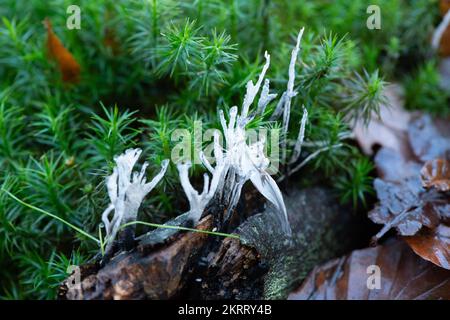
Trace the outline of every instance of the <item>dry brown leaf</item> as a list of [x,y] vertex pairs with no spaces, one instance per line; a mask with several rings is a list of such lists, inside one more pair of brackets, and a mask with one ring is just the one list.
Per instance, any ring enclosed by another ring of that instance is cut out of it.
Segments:
[[440,44],[439,50],[439,54],[443,56],[450,56],[450,28],[447,28],[444,32],[441,39]]
[[450,139],[448,129],[450,128],[448,119],[432,119],[430,115],[426,114],[419,114],[412,117],[408,127],[408,138],[413,152],[420,161],[424,162],[438,158],[450,158]]
[[64,46],[60,40],[53,31],[52,26],[50,21],[47,17],[44,21],[44,24],[47,30],[47,47],[50,57],[57,63],[59,68],[61,72],[63,81],[67,83],[77,83],[79,80],[80,71],[80,67],[78,63],[73,56]]
[[[331,261],[314,269],[300,287],[289,295],[289,300],[399,300],[450,299],[450,271],[438,267],[420,258],[402,241],[395,240],[382,246],[353,251],[350,255]],[[380,271],[380,289],[369,289],[367,285],[371,283],[371,275],[367,268],[374,265],[378,266]]]
[[436,228],[444,218],[448,203],[448,198],[444,195],[426,192],[421,186],[419,179],[415,177],[406,179],[401,183],[385,181],[379,179],[375,179],[374,184],[380,202],[374,209],[369,212],[369,218],[374,222],[380,224],[384,224],[383,228],[373,237],[373,241],[375,242],[386,234],[391,228],[395,228],[400,235],[409,236],[415,235],[423,226],[432,229]]
[[443,17],[450,8],[450,0],[440,0],[439,4],[441,16],[442,15]]
[[407,178],[411,177],[418,176],[419,173],[422,167],[421,163],[417,162],[413,157],[409,158],[405,158],[405,154],[399,153],[392,149],[388,148],[381,148],[377,153],[374,159],[375,164],[378,172],[378,176],[382,179],[386,181],[396,182],[400,182]]
[[440,157],[444,157],[450,158],[450,132],[449,119],[442,119],[438,118],[432,119],[430,115],[417,112],[412,113],[407,111],[403,108],[404,102],[402,88],[397,84],[392,84],[386,88],[386,96],[388,103],[380,106],[380,116],[373,114],[367,127],[362,119],[357,120],[353,127],[353,132],[356,139],[363,152],[368,155],[372,155],[374,151],[375,147],[388,148],[398,153],[406,160],[413,160],[417,162],[423,162]]
[[[380,202],[369,214],[369,218],[376,223],[385,225],[373,238],[374,243],[388,231],[394,227],[401,236],[412,236],[426,232],[432,232],[448,220],[450,215],[450,199],[448,194],[440,193],[434,190],[448,190],[448,161],[450,154],[450,137],[448,119],[433,119],[427,114],[416,113],[412,115],[406,129],[407,139],[402,142],[410,148],[408,152],[385,147],[381,148],[375,157],[375,163],[381,179],[375,179],[374,184]],[[437,246],[447,246],[443,237],[436,237],[434,243],[424,240],[422,252],[433,252]],[[434,186],[435,188],[427,190],[421,186],[428,187]],[[423,168],[423,162],[433,160],[427,163]],[[442,160],[434,160],[438,156]]]
[[[440,55],[445,56],[449,56],[450,54],[450,25],[444,32],[440,41],[439,52]],[[439,5],[440,9],[441,16],[444,16],[450,8],[450,0],[441,0]]]
[[[426,229],[414,236],[410,237],[404,237],[409,246],[413,249],[416,254],[425,259],[443,268],[450,270],[450,227],[442,224],[433,230]],[[448,208],[450,211],[450,204]]]
[[386,97],[389,104],[380,106],[379,116],[374,113],[367,127],[362,119],[357,120],[353,128],[353,132],[357,141],[365,154],[369,155],[373,154],[374,148],[376,146],[388,147],[400,153],[409,153],[408,144],[404,142],[407,140],[407,130],[411,115],[403,109],[404,101],[402,87],[396,84],[391,84],[386,89]]
[[450,56],[450,27],[446,27],[448,28],[444,31],[440,40],[439,47],[439,55],[444,56],[442,57]]
[[445,192],[450,190],[450,161],[443,159],[437,159],[426,162],[421,171],[421,175],[422,185],[426,188],[434,188],[441,192]]

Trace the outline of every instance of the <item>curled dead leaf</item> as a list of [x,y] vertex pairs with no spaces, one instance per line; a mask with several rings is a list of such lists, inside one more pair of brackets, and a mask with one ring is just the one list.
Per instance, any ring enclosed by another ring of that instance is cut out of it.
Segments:
[[375,146],[388,147],[400,153],[409,153],[410,151],[407,142],[407,129],[411,115],[403,107],[404,103],[402,87],[396,84],[391,84],[386,89],[386,96],[388,103],[380,106],[379,116],[374,112],[369,123],[366,126],[363,119],[358,119],[353,127],[353,132],[358,143],[365,154],[371,155]]
[[443,32],[439,45],[439,54],[444,57],[450,56],[450,27],[449,27]]
[[[449,56],[450,54],[450,26],[448,26],[443,33],[439,44],[439,53],[443,56]],[[441,16],[443,17],[450,9],[450,1],[448,0],[441,0],[439,4]]]
[[438,267],[431,263],[420,258],[402,241],[396,240],[381,246],[353,251],[350,255],[335,259],[321,266],[315,267],[300,287],[289,295],[289,300],[404,300],[416,299],[420,300],[431,299],[450,299],[450,271]]
[[445,268],[448,264],[448,237],[442,236],[441,232],[450,220],[450,196],[443,192],[449,189],[449,165],[448,161],[450,150],[449,128],[447,119],[432,119],[428,114],[415,114],[411,118],[407,128],[407,138],[405,143],[410,146],[410,153],[386,147],[381,148],[375,157],[375,163],[381,179],[375,179],[374,184],[380,203],[369,213],[369,217],[373,222],[385,225],[373,238],[374,244],[392,228],[396,229],[398,234],[404,236],[408,243],[419,256]]
[[369,218],[374,222],[380,224],[384,224],[383,228],[371,239],[375,243],[382,237],[392,228],[395,228],[400,235],[407,236],[415,235],[423,226],[432,229],[436,228],[447,215],[449,201],[446,196],[433,192],[428,192],[422,188],[418,177],[411,177],[400,183],[394,182],[384,181],[380,179],[375,179],[374,184],[380,202],[374,209],[369,212]]
[[412,113],[405,110],[404,107],[403,91],[400,85],[396,84],[391,84],[386,89],[386,96],[388,103],[380,106],[379,116],[374,112],[369,123],[366,127],[362,119],[357,120],[353,127],[353,132],[356,139],[363,152],[368,155],[372,155],[376,146],[390,149],[401,155],[403,159],[423,162],[440,157],[444,157],[450,158],[450,126],[448,126],[448,119],[434,119],[429,115],[416,112]]
[[424,162],[438,158],[450,158],[450,139],[448,129],[448,120],[442,120],[432,119],[430,115],[426,114],[421,114],[412,118],[408,127],[408,134],[409,142],[415,155],[423,162]]
[[434,188],[441,192],[445,192],[450,190],[450,161],[443,159],[436,159],[426,162],[421,171],[421,177],[422,185],[426,188]]
[[450,0],[440,0],[439,4],[440,10],[441,15],[444,16],[449,9],[450,11]]
[[[433,230],[427,229],[423,230],[414,236],[404,238],[408,244],[414,251],[418,255],[424,259],[429,261],[443,268],[450,270],[450,227],[442,224]],[[450,204],[448,207],[450,211]]]
[[423,166],[413,158],[406,158],[405,155],[394,150],[389,148],[383,147],[377,153],[374,159],[375,164],[378,172],[378,176],[382,179],[386,181],[396,182],[400,182],[407,178],[417,176]]
[[78,63],[73,56],[64,46],[60,40],[53,31],[51,22],[47,17],[44,21],[44,24],[47,30],[47,43],[46,43],[49,55],[58,65],[59,68],[62,75],[62,80],[67,83],[78,83],[79,79],[80,71],[80,67]]

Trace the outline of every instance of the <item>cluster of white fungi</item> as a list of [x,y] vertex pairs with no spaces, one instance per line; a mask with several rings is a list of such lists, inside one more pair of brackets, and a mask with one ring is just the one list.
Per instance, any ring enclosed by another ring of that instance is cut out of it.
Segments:
[[[253,144],[248,144],[246,137],[246,126],[255,116],[263,114],[268,104],[278,96],[269,92],[269,80],[264,77],[270,65],[270,56],[266,51],[265,56],[266,61],[255,85],[250,79],[246,86],[246,93],[240,114],[236,105],[230,109],[228,123],[222,110],[218,113],[225,139],[223,147],[220,143],[218,132],[214,137],[214,156],[215,160],[214,168],[202,152],[199,156],[202,162],[209,172],[204,174],[204,184],[201,194],[192,186],[189,177],[189,170],[191,163],[187,161],[177,163],[181,185],[190,204],[189,216],[195,223],[199,221],[207,205],[214,197],[226,206],[228,216],[234,210],[240,198],[241,192],[245,183],[250,180],[256,188],[279,212],[283,220],[284,230],[287,234],[291,233],[285,205],[282,194],[277,184],[267,171],[270,161],[264,156],[265,141],[261,139]],[[144,198],[158,183],[163,178],[170,160],[163,160],[161,170],[150,182],[146,182],[146,173],[147,163],[143,164],[140,172],[132,172],[134,167],[141,153],[141,149],[129,149],[115,158],[116,165],[111,175],[107,177],[106,183],[111,203],[103,213],[102,220],[106,230],[106,252],[110,251],[113,243],[121,226],[132,221],[136,221],[138,210]],[[282,94],[272,115],[272,121],[282,116],[282,129],[285,137],[288,130],[292,98],[297,94],[294,90],[295,66],[304,29],[300,29],[296,45],[292,51],[287,87],[286,91]],[[297,139],[293,149],[292,156],[288,163],[294,163],[299,159],[308,115],[304,107],[303,114]],[[261,93],[254,112],[250,112],[250,108],[262,86]],[[281,147],[286,150],[286,140],[281,140]]]

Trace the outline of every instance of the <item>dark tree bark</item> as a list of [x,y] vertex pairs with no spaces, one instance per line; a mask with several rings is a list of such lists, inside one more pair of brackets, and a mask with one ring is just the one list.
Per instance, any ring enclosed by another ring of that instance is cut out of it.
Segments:
[[[179,232],[163,243],[150,241],[145,236],[135,249],[127,252],[121,252],[114,257],[102,268],[98,263],[81,267],[81,285],[73,285],[74,275],[68,278],[61,286],[59,292],[59,299],[169,299],[179,297],[185,293],[192,290],[205,298],[215,298],[235,296],[239,294],[238,283],[251,269],[257,268],[259,261],[259,257],[255,250],[240,244],[239,240],[231,238],[218,238],[204,233],[190,232]],[[201,220],[197,228],[203,230],[211,230],[213,221],[210,215]],[[215,291],[218,284],[225,289]],[[216,247],[217,252],[211,252],[211,247]],[[207,255],[201,260],[202,253]]]
[[[285,196],[293,236],[289,238],[283,232],[278,220],[279,214],[270,209],[264,210],[257,204],[260,199],[247,193],[227,224],[223,226],[221,212],[223,208],[216,204],[198,224],[197,229],[211,230],[215,227],[221,230],[238,234],[240,239],[219,237],[203,233],[179,231],[174,229],[160,228],[135,239],[132,250],[119,252],[108,261],[81,266],[81,284],[77,286],[73,284],[74,274],[61,285],[59,292],[59,299],[174,299],[178,298],[193,299],[240,299],[285,298],[292,288],[298,285],[317,264],[338,256],[356,247],[362,247],[368,244],[369,236],[363,237],[358,233],[369,235],[373,233],[364,231],[368,220],[352,213],[339,205],[332,194],[328,189],[313,188],[303,190],[293,189]],[[193,227],[188,214],[182,214],[168,223],[172,225]]]

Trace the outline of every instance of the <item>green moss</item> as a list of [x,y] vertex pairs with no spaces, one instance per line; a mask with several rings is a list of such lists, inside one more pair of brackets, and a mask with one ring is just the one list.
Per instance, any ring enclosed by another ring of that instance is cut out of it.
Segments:
[[[394,75],[406,65],[420,65],[428,54],[428,38],[437,17],[437,1],[374,0],[383,9],[382,32],[366,30],[365,4],[356,1],[224,0],[192,0],[187,1],[157,0],[138,1],[128,0],[76,1],[81,8],[81,30],[66,29],[67,6],[73,3],[66,0],[0,0],[0,186],[30,204],[62,217],[90,234],[97,234],[101,213],[108,202],[103,178],[110,173],[113,156],[136,144],[144,149],[150,163],[149,171],[156,171],[172,149],[171,133],[176,128],[191,128],[194,119],[201,119],[205,128],[218,128],[217,108],[227,109],[242,102],[247,81],[256,78],[262,68],[265,49],[272,54],[269,75],[273,92],[286,88],[288,66],[295,35],[302,26],[306,29],[296,69],[297,78],[288,138],[295,141],[304,105],[312,117],[306,129],[307,141],[322,141],[331,148],[312,161],[301,173],[304,185],[333,184],[328,177],[349,177],[346,163],[360,158],[349,144],[340,142],[339,136],[349,131],[344,117],[348,110],[369,112],[379,106],[380,79]],[[0,193],[0,298],[52,298],[51,292],[44,289],[51,286],[54,269],[45,267],[56,256],[70,256],[74,249],[84,260],[97,254],[98,247],[86,242],[70,229],[54,221],[49,221]],[[186,206],[179,198],[180,189],[176,169],[172,166],[161,184],[144,204],[140,214],[142,220],[161,224],[183,212]],[[82,67],[80,83],[69,86],[62,82],[58,67],[46,54],[46,31],[41,23],[47,17],[51,20],[56,34]],[[441,113],[443,98],[435,95],[438,90],[435,69],[426,64],[412,81],[407,81],[407,97],[410,107]],[[277,296],[289,282],[277,271],[271,271],[266,290],[269,297]],[[273,102],[267,109],[268,113],[253,120],[252,127],[280,127],[280,122],[270,120],[268,116],[275,106]],[[280,269],[295,263],[295,258],[279,261]],[[368,69],[369,77],[355,82],[355,73],[362,74]],[[195,165],[193,175],[200,176],[206,169]],[[358,185],[353,185],[355,194],[361,195]],[[33,273],[28,272],[37,264],[41,267]],[[341,99],[354,95],[360,100]],[[312,150],[303,150],[306,157]]]
[[437,61],[430,61],[419,67],[419,69],[405,79],[405,104],[408,109],[415,110],[423,110],[435,115],[444,117],[450,114],[450,110],[449,106],[450,100],[450,93],[443,88],[440,83],[441,79],[437,67]]

